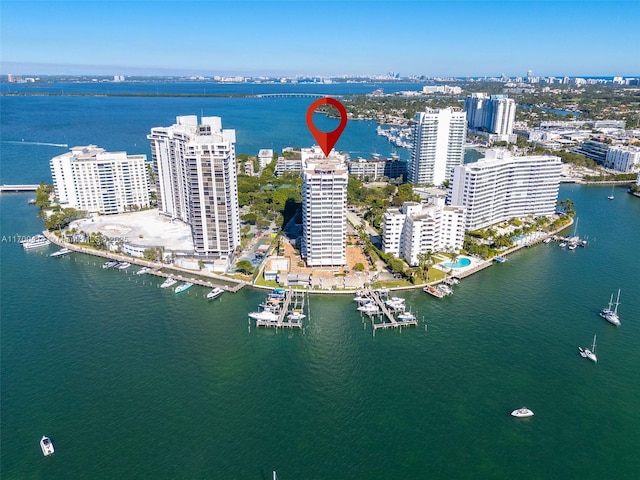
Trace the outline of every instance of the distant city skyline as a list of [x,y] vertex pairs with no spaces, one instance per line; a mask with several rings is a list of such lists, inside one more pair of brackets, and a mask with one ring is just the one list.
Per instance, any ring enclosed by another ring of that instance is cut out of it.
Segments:
[[637,22],[640,17],[640,1],[599,1],[395,1],[327,1],[321,2],[219,1],[23,1],[3,0],[0,4],[1,74],[34,75],[163,75],[318,76],[379,75],[393,72],[405,76],[526,76],[530,69],[535,76],[638,76],[637,47]]

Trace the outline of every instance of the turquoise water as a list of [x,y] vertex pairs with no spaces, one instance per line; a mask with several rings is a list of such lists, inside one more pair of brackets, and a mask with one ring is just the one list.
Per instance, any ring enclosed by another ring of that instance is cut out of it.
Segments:
[[454,268],[452,269],[461,268],[467,267],[472,264],[470,259],[465,257],[461,257],[463,258],[459,258],[456,262],[447,262],[442,264],[443,267],[448,268]]
[[[559,197],[572,199],[580,219],[580,236],[589,236],[589,247],[572,252],[544,243],[515,253],[501,266],[493,266],[461,281],[450,298],[436,299],[419,290],[400,292],[420,322],[417,328],[376,332],[358,314],[351,296],[311,296],[310,316],[303,331],[256,330],[246,317],[264,299],[264,293],[249,288],[206,302],[207,289],[195,286],[180,295],[158,288],[162,279],[100,268],[102,261],[86,255],[50,258],[55,246],[26,253],[14,239],[42,229],[34,207],[26,204],[30,194],[0,194],[0,354],[2,478],[58,479],[163,478],[267,479],[275,469],[279,479],[538,478],[636,478],[640,465],[637,447],[640,429],[638,351],[640,340],[640,282],[637,246],[640,235],[640,200],[621,192],[610,202],[599,187],[563,185]],[[103,123],[104,135],[97,129],[85,137],[75,129],[66,134],[98,144],[120,144],[110,109],[91,110],[74,101],[63,116],[58,110],[28,120],[38,107],[7,108],[2,97],[2,141],[24,129],[36,140],[55,140],[48,128],[64,133],[65,115],[84,117],[91,126]],[[2,177],[18,180],[22,171],[38,182],[43,156],[6,155],[3,142]],[[619,311],[623,325],[617,328],[597,316],[618,288],[622,289]],[[596,333],[598,338],[598,365],[579,357],[577,346],[588,346]],[[52,438],[57,453],[44,459],[37,443],[44,433]],[[536,416],[523,420],[511,418],[510,411],[526,405]],[[124,103],[118,117],[135,114],[137,102]],[[178,102],[175,109],[161,110],[167,117],[191,111]],[[122,130],[122,145],[131,134]]]

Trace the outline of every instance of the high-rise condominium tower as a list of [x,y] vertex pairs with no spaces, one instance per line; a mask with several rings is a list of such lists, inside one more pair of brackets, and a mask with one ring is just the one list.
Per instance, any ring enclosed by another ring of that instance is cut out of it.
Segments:
[[221,117],[202,117],[200,125],[196,116],[179,116],[173,126],[152,128],[149,137],[157,185],[158,203],[161,214],[179,219],[191,226],[195,253],[211,259],[230,260],[240,240],[239,217],[235,149],[235,130],[222,130]]
[[503,135],[512,135],[513,131],[513,124],[515,119],[516,107],[515,101],[504,95],[493,95],[489,96],[483,93],[475,93],[466,97],[464,107],[469,128],[474,129],[482,130],[492,134]]
[[419,112],[415,115],[413,131],[413,142],[411,158],[409,165],[408,181],[411,183],[440,185],[449,178],[451,171],[455,166],[463,164],[465,151],[464,146],[466,138],[466,124],[465,111],[456,111],[452,108],[436,109],[427,109],[423,112]]
[[341,266],[346,264],[346,214],[348,171],[343,159],[338,157],[331,156],[327,158],[310,157],[303,161],[302,209],[303,213],[303,231],[301,249],[301,253],[308,266]]

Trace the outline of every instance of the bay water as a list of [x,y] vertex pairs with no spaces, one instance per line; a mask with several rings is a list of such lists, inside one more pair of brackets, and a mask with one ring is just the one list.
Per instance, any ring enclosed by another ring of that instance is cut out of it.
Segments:
[[[280,480],[344,478],[395,479],[418,478],[636,478],[640,468],[639,350],[640,338],[640,282],[637,244],[640,237],[640,200],[617,188],[613,202],[606,199],[611,187],[563,185],[559,196],[576,202],[579,236],[588,236],[588,247],[573,252],[543,244],[512,254],[506,263],[493,266],[461,281],[453,296],[438,300],[418,290],[400,292],[421,322],[417,328],[373,332],[356,310],[351,296],[310,296],[310,316],[303,331],[258,330],[246,318],[266,294],[249,288],[207,302],[205,289],[195,286],[181,295],[159,288],[160,278],[134,275],[135,267],[122,271],[100,269],[101,259],[75,253],[63,258],[48,257],[55,247],[25,252],[16,240],[43,229],[34,207],[26,204],[32,193],[0,195],[1,469],[3,478],[168,478],[267,479],[275,469]],[[298,125],[311,99],[275,99],[280,120],[266,99],[59,97],[2,97],[2,183],[49,183],[48,160],[67,148],[41,144],[96,145],[112,150],[147,153],[146,135],[152,126],[170,125],[178,114],[222,115],[224,128],[238,128],[238,152],[257,153],[257,148],[286,146],[311,144],[305,124]],[[370,152],[378,138],[373,123],[350,121],[343,148]],[[615,328],[597,315],[618,288],[622,288],[620,312],[622,326]],[[577,346],[588,347],[597,334],[599,363],[594,364],[579,356]],[[50,435],[57,452],[45,459],[37,443],[42,435]],[[509,412],[524,405],[536,413],[531,419],[513,419]]]

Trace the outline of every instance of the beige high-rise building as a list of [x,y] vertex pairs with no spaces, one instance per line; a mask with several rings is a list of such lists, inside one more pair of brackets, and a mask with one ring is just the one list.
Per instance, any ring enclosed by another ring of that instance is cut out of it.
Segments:
[[191,226],[195,253],[207,258],[230,261],[240,241],[239,216],[235,148],[235,130],[222,129],[221,117],[202,117],[200,124],[196,116],[179,116],[173,126],[152,128],[150,136],[151,147],[158,194],[158,205],[161,214],[183,221]]

